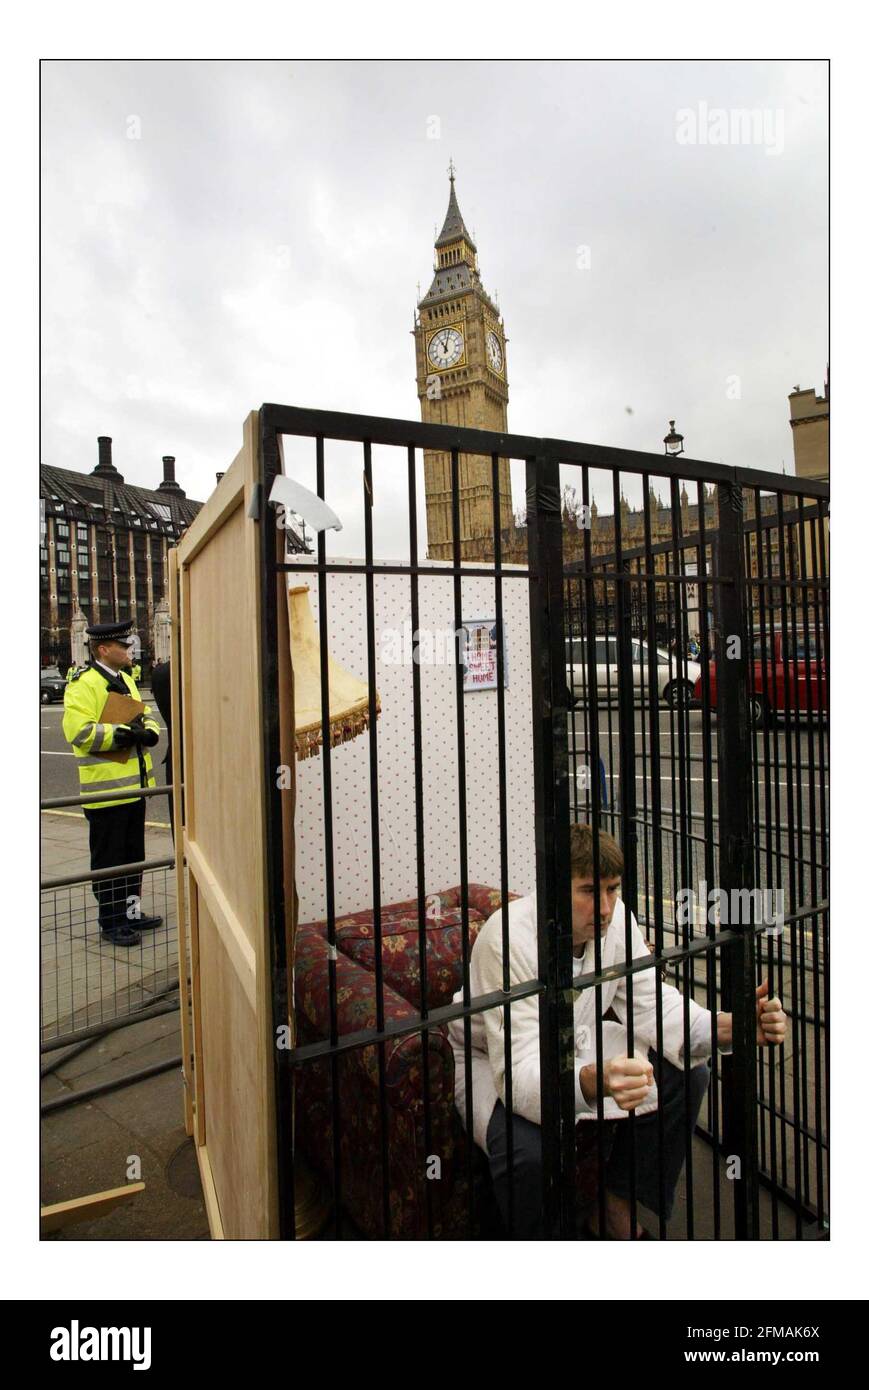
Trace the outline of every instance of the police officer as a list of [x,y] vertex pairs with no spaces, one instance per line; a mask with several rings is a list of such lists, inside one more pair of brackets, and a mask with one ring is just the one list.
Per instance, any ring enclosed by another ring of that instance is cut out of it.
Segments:
[[[149,707],[130,724],[101,723],[101,716],[111,692],[140,700],[138,689],[130,673],[131,622],[92,625],[88,630],[90,661],[73,674],[64,694],[63,732],[75,753],[82,793],[117,789],[119,793],[155,785],[149,748],[158,743],[159,727]],[[83,809],[88,823],[92,871],[145,860],[145,798],[128,795],[94,801]],[[140,915],[141,874],[94,881],[102,939],[117,946],[130,947],[139,944],[141,931],[159,926],[163,918]],[[122,748],[130,750],[126,762],[111,755]]]

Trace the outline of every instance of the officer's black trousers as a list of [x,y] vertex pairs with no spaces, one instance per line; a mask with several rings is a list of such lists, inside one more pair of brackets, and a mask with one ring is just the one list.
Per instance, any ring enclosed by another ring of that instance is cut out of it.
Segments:
[[[91,871],[144,861],[145,856],[145,824],[146,802],[143,797],[123,804],[99,809],[85,809],[84,813],[89,823]],[[99,922],[102,930],[111,930],[121,925],[135,926],[141,887],[141,874],[98,880],[92,884],[99,906]],[[138,901],[129,902],[132,897]]]

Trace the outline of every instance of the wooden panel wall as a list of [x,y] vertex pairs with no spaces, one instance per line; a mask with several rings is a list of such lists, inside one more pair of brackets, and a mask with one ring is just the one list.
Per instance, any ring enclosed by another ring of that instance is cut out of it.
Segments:
[[261,1238],[277,1235],[271,990],[266,951],[265,799],[260,706],[260,654],[259,523],[248,515],[257,479],[258,415],[253,411],[244,425],[244,446],[179,546],[185,855],[188,869],[195,1098],[194,1134],[213,1236],[229,1238]]

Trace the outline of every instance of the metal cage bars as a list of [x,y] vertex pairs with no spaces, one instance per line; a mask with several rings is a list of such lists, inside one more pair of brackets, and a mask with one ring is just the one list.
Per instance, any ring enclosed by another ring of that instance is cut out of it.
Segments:
[[[292,1081],[297,1066],[328,1056],[332,1073],[333,1194],[339,1221],[341,1190],[337,1068],[340,1055],[374,1044],[378,1052],[383,1234],[389,1234],[389,1139],[384,1089],[384,1048],[388,1039],[418,1031],[422,1040],[425,1148],[430,1142],[429,1033],[450,1018],[464,1019],[466,1075],[471,1089],[470,1018],[488,1008],[503,1006],[507,1049],[508,1164],[511,1156],[510,1005],[532,994],[539,999],[544,1157],[544,1210],[552,1234],[574,1234],[573,1168],[575,1155],[572,989],[600,987],[600,940],[595,941],[595,975],[573,980],[567,833],[571,810],[568,710],[564,692],[565,570],[561,536],[560,465],[580,464],[586,505],[589,468],[610,470],[616,486],[621,470],[641,476],[646,520],[641,558],[646,568],[632,575],[616,505],[614,573],[620,739],[618,813],[625,852],[624,897],[630,911],[639,904],[638,843],[642,826],[646,919],[649,910],[648,829],[652,829],[652,895],[659,1037],[661,968],[668,964],[683,974],[685,1041],[695,960],[705,956],[714,1035],[717,953],[722,952],[722,989],[734,1004],[734,1056],[724,1061],[723,1145],[743,1163],[743,1179],[734,1189],[736,1234],[758,1236],[758,1112],[772,1109],[758,1092],[753,1008],[746,1007],[755,983],[755,930],[707,931],[706,942],[685,938],[669,949],[664,945],[661,756],[655,641],[659,585],[667,590],[667,610],[687,636],[685,552],[692,540],[681,535],[676,498],[678,478],[695,480],[699,492],[696,578],[704,620],[701,631],[704,869],[713,882],[716,821],[721,888],[749,886],[758,854],[751,835],[758,785],[748,786],[757,753],[746,715],[751,612],[745,597],[743,488],[754,489],[758,538],[771,528],[759,505],[761,491],[777,493],[780,538],[785,524],[782,495],[797,496],[799,521],[805,525],[805,498],[823,515],[828,490],[821,484],[630,451],[268,405],[261,410],[261,519],[273,476],[280,470],[279,435],[311,435],[316,441],[318,494],[325,496],[324,439],[354,440],[362,445],[365,564],[351,568],[365,577],[370,702],[374,700],[374,575],[400,572],[410,580],[413,633],[418,627],[418,580],[423,575],[453,578],[455,631],[462,629],[462,577],[484,575],[495,582],[498,647],[498,754],[504,966],[503,990],[473,1001],[470,997],[463,694],[457,661],[456,710],[459,767],[462,949],[462,1004],[433,1009],[427,1007],[419,671],[413,670],[418,927],[422,995],[419,1016],[398,1028],[384,1023],[378,871],[374,873],[376,1028],[339,1037],[334,1005],[334,885],[331,871],[328,791],[324,802],[327,867],[330,1015],[329,1040],[275,1053],[281,1234],[293,1236]],[[509,576],[529,583],[533,677],[535,797],[540,979],[510,986],[501,583]],[[267,766],[279,761],[275,602],[286,569],[318,573],[322,672],[326,676],[327,574],[352,567],[327,563],[321,534],[316,563],[286,565],[277,558],[275,527],[262,527],[263,725]],[[377,565],[373,558],[371,445],[402,445],[407,451],[411,565]],[[420,565],[416,530],[415,451],[423,447],[449,453],[452,485],[453,565]],[[462,564],[459,513],[460,454],[486,454],[492,459],[494,568]],[[681,835],[672,834],[674,878],[692,881],[691,737],[687,707],[669,711],[671,817],[678,801]],[[528,502],[528,571],[503,570],[500,551],[498,457],[525,458]],[[288,1017],[288,982],[280,845],[280,796],[272,781],[269,797],[269,910],[275,1020]],[[635,777],[634,692],[627,670],[635,607],[626,594],[636,586],[646,624],[646,663],[640,664],[653,718],[640,726],[641,762],[645,770],[647,738],[654,776]],[[709,631],[705,620],[710,587],[715,595],[716,630],[742,639],[741,660],[719,664],[717,725],[718,817],[713,817]],[[649,519],[649,477],[670,477],[672,533],[663,576],[655,570]],[[572,629],[571,581],[586,589],[578,609],[588,634],[587,659],[597,632],[595,559],[586,533],[582,573],[567,577],[568,629]],[[719,532],[712,540],[712,573],[706,563],[705,485],[708,480],[719,487]],[[590,671],[586,737],[594,760],[600,749],[596,684]],[[372,721],[370,764],[374,866],[378,865],[376,721]],[[712,1145],[719,1145],[717,1074],[709,1101]],[[468,1225],[473,1228],[474,1182],[470,1140],[467,1147]],[[603,823],[597,775],[591,778],[591,824]],[[720,1223],[720,1179],[713,1166],[715,1233]],[[819,1014],[820,972],[816,952],[813,979],[816,1018]],[[650,962],[631,962],[627,942],[626,983]],[[330,785],[329,739],[324,739],[324,788]],[[328,728],[328,684],[324,677],[322,717]],[[677,653],[678,678],[685,680],[684,644]],[[635,780],[643,781],[643,815],[638,812]],[[426,1187],[428,1232],[432,1230],[431,1201]],[[812,555],[824,549],[812,529]],[[779,1190],[774,1164],[766,1183]],[[600,1009],[595,1028],[600,1056]],[[691,1187],[690,1142],[686,1183]],[[813,886],[818,873],[812,848]]]

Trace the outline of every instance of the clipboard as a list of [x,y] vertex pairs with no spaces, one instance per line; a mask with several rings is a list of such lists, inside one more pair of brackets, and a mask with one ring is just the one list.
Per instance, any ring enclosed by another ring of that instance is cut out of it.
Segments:
[[[114,724],[128,724],[140,714],[144,713],[146,706],[142,702],[125,695],[110,691],[100,716],[100,722]],[[134,748],[129,747],[121,749],[111,749],[95,755],[121,763],[126,762]]]

